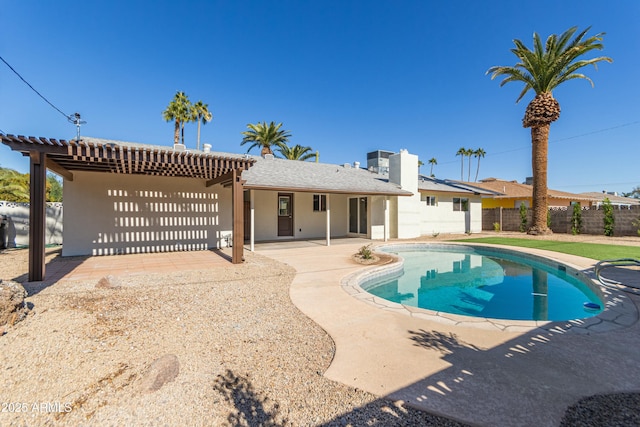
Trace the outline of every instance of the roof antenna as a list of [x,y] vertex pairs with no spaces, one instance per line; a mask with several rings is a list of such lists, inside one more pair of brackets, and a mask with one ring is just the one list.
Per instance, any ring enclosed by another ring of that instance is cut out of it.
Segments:
[[80,126],[87,123],[86,121],[82,120],[81,121],[81,116],[79,112],[75,112],[73,116],[68,116],[68,121],[76,125],[77,129],[77,134],[76,141],[80,142]]

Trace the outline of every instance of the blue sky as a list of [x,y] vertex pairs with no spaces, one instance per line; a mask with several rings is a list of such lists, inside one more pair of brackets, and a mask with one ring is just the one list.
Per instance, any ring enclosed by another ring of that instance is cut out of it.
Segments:
[[[602,191],[626,192],[640,185],[640,84],[640,1],[597,2],[592,0],[519,2],[505,1],[181,1],[60,1],[0,0],[0,15],[5,23],[0,43],[0,53],[29,83],[66,114],[80,112],[86,121],[81,134],[95,137],[171,146],[174,124],[163,121],[161,114],[177,90],[185,91],[191,101],[207,102],[215,118],[202,128],[201,141],[212,144],[212,150],[241,153],[247,149],[239,144],[248,123],[279,121],[292,135],[291,144],[307,145],[320,152],[320,160],[327,163],[366,162],[366,153],[378,149],[396,151],[405,148],[425,162],[436,157],[435,175],[441,178],[460,179],[460,158],[454,154],[460,147],[483,148],[487,154],[481,161],[479,176],[522,181],[531,174],[530,133],[520,123],[531,94],[515,105],[522,86],[512,83],[501,88],[484,73],[492,65],[514,65],[518,59],[510,52],[515,37],[530,46],[534,30],[544,38],[572,27],[591,28],[590,35],[605,31],[604,50],[589,56],[609,55],[615,62],[583,70],[595,83],[594,89],[584,80],[569,81],[553,92],[562,109],[561,118],[550,127],[549,188],[573,192]],[[0,62],[0,130],[6,133],[72,139],[76,128],[40,98],[7,67]],[[2,145],[0,149],[0,166],[28,172],[28,161]],[[195,147],[196,124],[186,125],[186,147]],[[474,158],[471,175],[473,181],[476,166]]]

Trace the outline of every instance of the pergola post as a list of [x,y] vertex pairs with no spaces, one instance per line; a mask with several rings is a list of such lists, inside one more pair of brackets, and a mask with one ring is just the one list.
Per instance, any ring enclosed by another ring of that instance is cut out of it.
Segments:
[[45,238],[46,216],[46,153],[34,150],[30,152],[30,208],[29,219],[30,223],[29,236],[29,269],[28,278],[30,282],[44,280],[45,274]]
[[232,262],[234,264],[238,264],[244,261],[243,253],[244,245],[244,224],[243,187],[244,181],[241,180],[241,170],[234,169],[232,173],[232,205],[233,227]]

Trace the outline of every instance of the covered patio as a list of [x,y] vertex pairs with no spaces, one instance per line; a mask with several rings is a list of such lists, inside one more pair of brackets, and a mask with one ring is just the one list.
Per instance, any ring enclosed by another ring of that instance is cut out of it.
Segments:
[[107,140],[85,137],[79,140],[59,140],[51,138],[1,135],[2,143],[30,158],[30,202],[29,267],[29,281],[41,281],[45,279],[45,237],[46,173],[48,169],[62,176],[66,182],[73,182],[78,173],[91,172],[122,175],[144,175],[152,177],[192,178],[196,186],[208,187],[219,184],[230,187],[232,192],[233,240],[232,263],[241,263],[243,256],[243,182],[240,174],[254,163],[253,159],[240,155],[235,156],[218,153],[209,153],[198,151],[178,150],[171,147],[166,147]]

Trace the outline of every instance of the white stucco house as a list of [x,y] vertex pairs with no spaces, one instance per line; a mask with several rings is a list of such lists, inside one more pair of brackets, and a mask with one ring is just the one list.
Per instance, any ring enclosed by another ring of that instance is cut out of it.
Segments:
[[252,251],[255,242],[300,239],[325,239],[328,245],[332,238],[356,236],[382,240],[393,238],[405,239],[442,233],[480,232],[482,220],[481,205],[482,192],[444,181],[419,175],[418,157],[403,150],[398,153],[385,152],[384,168],[360,168],[358,164],[337,165],[196,150],[178,150],[168,147],[84,137],[79,141],[62,141],[6,135],[1,142],[32,157],[32,168],[40,166],[39,161],[64,177],[63,255],[101,255],[186,250],[203,250],[247,243]]
[[[254,242],[299,239],[326,239],[357,236],[381,240],[396,238],[404,239],[441,233],[481,232],[481,194],[443,181],[418,175],[418,157],[404,150],[390,156],[388,174],[380,174],[348,164],[338,165],[251,156],[255,163],[241,175],[243,181],[244,239],[252,250]],[[207,187],[205,183],[186,178],[80,172],[73,181],[64,183],[64,255],[102,254],[159,251],[192,250],[226,247],[232,239],[231,192],[229,183],[223,182]],[[238,154],[212,153],[219,156],[230,157]]]

